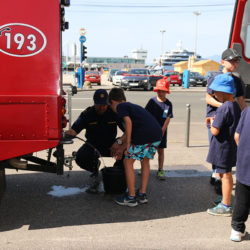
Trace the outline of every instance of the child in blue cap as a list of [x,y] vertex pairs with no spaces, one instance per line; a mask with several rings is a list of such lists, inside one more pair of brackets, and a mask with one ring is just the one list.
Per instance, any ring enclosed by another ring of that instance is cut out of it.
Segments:
[[222,179],[222,201],[216,206],[206,211],[211,215],[228,216],[232,216],[231,195],[233,186],[232,167],[236,165],[236,160],[237,146],[234,140],[234,133],[240,118],[241,110],[238,104],[234,100],[234,78],[228,73],[216,75],[210,87],[214,91],[216,99],[223,104],[216,110],[215,117],[211,118],[207,118],[207,122],[210,122],[212,128],[210,128],[212,135],[207,161],[215,166],[215,174]]

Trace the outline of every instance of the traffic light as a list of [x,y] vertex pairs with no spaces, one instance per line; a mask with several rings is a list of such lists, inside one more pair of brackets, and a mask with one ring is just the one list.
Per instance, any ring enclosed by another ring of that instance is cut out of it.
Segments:
[[87,53],[87,48],[83,43],[82,46],[82,51],[81,49],[82,57],[82,61],[83,61],[88,58],[87,57],[86,55]]

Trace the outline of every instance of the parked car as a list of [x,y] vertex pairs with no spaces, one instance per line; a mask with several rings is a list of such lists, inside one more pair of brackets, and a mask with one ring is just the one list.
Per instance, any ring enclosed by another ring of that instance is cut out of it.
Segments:
[[199,73],[197,72],[190,72],[189,85],[191,86],[195,86],[200,85],[204,87],[205,87],[207,83],[206,79]]
[[118,69],[111,69],[108,74],[108,81],[112,82],[113,81],[113,77],[116,72],[120,70]]
[[121,86],[119,85],[121,85],[121,81],[124,77],[126,75],[123,75],[129,73],[126,71],[118,71],[116,72],[115,73],[113,77],[113,85]]
[[180,73],[176,71],[165,71],[164,74],[164,76],[167,76],[168,78],[169,83],[173,85],[174,87],[177,83],[177,85],[181,86],[182,82],[182,78]]
[[136,69],[131,69],[128,73],[121,81],[121,87],[125,90],[129,90],[133,88],[142,88],[142,89],[150,91],[153,88],[150,81],[150,73],[148,69],[142,68],[134,68]]
[[97,85],[101,85],[101,77],[99,72],[97,71],[86,71],[85,74],[85,81],[88,81],[92,83],[97,83]]
[[208,82],[208,79],[212,77],[222,73],[221,71],[210,71],[206,72],[206,73],[204,77],[207,82]]
[[158,69],[153,69],[151,70],[150,71],[150,82],[152,87],[155,87],[156,85],[156,83],[158,80],[163,78],[163,70],[161,69],[156,70]]

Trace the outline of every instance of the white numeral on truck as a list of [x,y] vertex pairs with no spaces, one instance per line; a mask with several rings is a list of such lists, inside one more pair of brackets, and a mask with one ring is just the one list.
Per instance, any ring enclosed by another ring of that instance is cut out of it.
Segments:
[[19,51],[22,47],[25,39],[23,35],[24,34],[18,33],[14,36],[14,40],[16,44],[17,42],[18,46],[17,48]]
[[[23,34],[19,33],[18,33],[14,35],[14,42],[18,45],[16,49],[18,50],[22,49],[23,45],[25,41],[25,38]],[[27,37],[28,41],[29,39],[29,45],[25,47],[30,51],[34,51],[36,48],[37,47],[35,41],[36,43],[36,36],[32,34],[29,34]],[[11,33],[5,33],[6,39],[7,39],[7,43],[6,45],[7,49],[11,49]]]

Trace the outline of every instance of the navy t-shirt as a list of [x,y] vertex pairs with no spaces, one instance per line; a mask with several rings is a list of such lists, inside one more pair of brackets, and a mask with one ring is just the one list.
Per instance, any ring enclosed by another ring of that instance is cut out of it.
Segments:
[[236,173],[236,177],[239,182],[248,186],[250,186],[250,135],[249,131],[250,125],[250,107],[248,107],[242,111],[241,117],[238,125],[236,129],[236,132],[240,135],[239,137],[239,141],[237,153]]
[[218,108],[215,114],[215,118],[213,123],[213,127],[220,128],[220,133],[216,136],[212,136],[210,144],[209,152],[207,157],[207,161],[213,164],[222,168],[232,167],[236,165],[236,160],[237,146],[234,140],[234,134],[240,118],[241,110],[237,102],[225,102],[222,106]]
[[[235,92],[234,97],[239,97],[244,95],[243,85],[242,80],[238,77],[234,75],[232,75],[232,76],[234,80],[234,84]],[[212,117],[214,116],[217,109],[217,107],[214,107],[208,104],[207,105],[207,110],[206,117]],[[209,87],[213,81],[216,76],[216,75],[210,78],[209,77],[207,88],[207,93],[213,95],[214,93],[215,92],[211,89]],[[217,75],[219,75],[218,73]]]
[[124,102],[117,105],[117,107],[118,117],[122,118],[126,116],[130,117],[131,121],[132,121],[132,125],[131,144],[138,145],[140,145],[154,142],[159,141],[161,141],[162,135],[162,130],[159,124],[156,120],[150,113],[140,106],[129,102]]
[[164,102],[162,102],[158,101],[157,97],[155,97],[150,99],[145,108],[148,111],[154,116],[162,127],[167,117],[173,118],[173,111],[172,104],[168,99]]
[[80,130],[86,129],[85,137],[89,143],[98,148],[110,148],[114,142],[117,134],[117,125],[124,131],[122,123],[117,114],[113,112],[109,105],[107,109],[102,115],[97,114],[94,106],[91,106],[81,113],[77,120],[76,120],[72,126],[72,129],[78,133],[82,132]]

